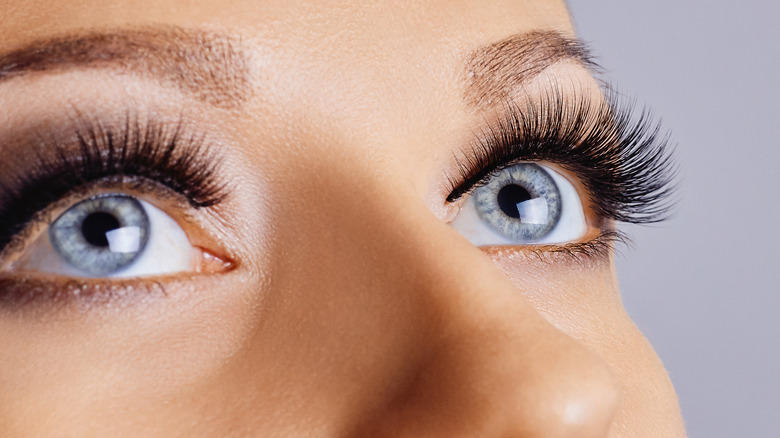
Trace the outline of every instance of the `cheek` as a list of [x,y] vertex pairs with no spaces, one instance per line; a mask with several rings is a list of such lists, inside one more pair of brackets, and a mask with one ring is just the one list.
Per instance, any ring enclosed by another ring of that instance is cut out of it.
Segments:
[[[3,365],[0,380],[0,430],[7,431],[43,431],[50,427],[71,432],[75,435],[112,435],[120,428],[137,431],[136,436],[151,436],[151,432],[138,432],[146,427],[164,430],[197,421],[208,403],[204,388],[220,380],[226,366],[241,348],[250,331],[251,313],[247,298],[235,292],[237,288],[215,281],[205,281],[197,288],[184,281],[166,285],[165,293],[143,290],[132,296],[138,299],[117,299],[110,303],[96,303],[92,306],[68,303],[48,313],[0,313],[0,361]],[[41,422],[41,413],[45,413],[46,421]]]
[[605,336],[604,324],[627,319],[621,300],[611,260],[607,258],[576,258],[563,254],[548,254],[538,257],[533,254],[514,252],[499,249],[487,252],[493,261],[506,275],[514,287],[550,322],[559,329],[578,340],[587,344],[598,341],[597,337]]
[[[557,328],[601,356],[625,384],[636,374],[637,370],[655,367],[658,361],[654,353],[626,313],[622,305],[612,261],[608,259],[579,260],[568,256],[552,261],[525,254],[490,253],[494,262],[506,275],[512,284],[538,311],[541,315]],[[665,374],[660,367],[657,374]]]

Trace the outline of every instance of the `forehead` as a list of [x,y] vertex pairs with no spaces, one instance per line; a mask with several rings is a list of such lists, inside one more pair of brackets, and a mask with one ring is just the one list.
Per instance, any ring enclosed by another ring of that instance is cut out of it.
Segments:
[[0,40],[4,49],[20,46],[27,42],[65,34],[106,31],[163,25],[238,35],[254,53],[258,75],[269,75],[274,69],[284,71],[285,77],[294,77],[301,84],[311,81],[320,83],[347,81],[341,89],[360,88],[366,77],[374,84],[392,85],[398,92],[429,79],[451,87],[444,79],[454,76],[466,53],[478,47],[514,35],[540,30],[550,30],[571,34],[571,26],[564,5],[556,0],[527,2],[517,1],[472,2],[438,1],[400,3],[396,2],[334,1],[297,2],[281,1],[234,1],[228,2],[179,0],[126,2],[89,0],[51,2],[32,0],[3,6],[5,19],[0,24]]
[[430,35],[464,34],[474,36],[474,32],[486,35],[511,30],[519,31],[532,28],[548,28],[567,31],[571,26],[565,5],[559,0],[528,0],[524,1],[496,0],[489,2],[452,0],[401,2],[389,0],[325,0],[303,1],[273,0],[235,0],[220,2],[209,0],[141,0],[130,2],[115,0],[75,0],[63,1],[27,0],[23,2],[3,2],[4,19],[0,33],[6,39],[17,35],[24,38],[49,30],[56,32],[84,26],[109,27],[155,23],[174,24],[187,27],[194,25],[223,26],[246,30],[253,29],[254,33],[280,36],[297,34],[305,38],[329,35],[343,41],[352,36],[363,38],[382,35],[386,37],[403,36],[411,37],[422,31]]
[[[464,136],[473,133],[474,113],[468,109],[469,103],[479,103],[486,96],[506,96],[502,87],[472,87],[488,72],[506,76],[517,70],[496,68],[512,64],[513,56],[505,41],[523,42],[537,31],[553,31],[565,36],[574,34],[566,8],[562,1],[429,1],[425,2],[363,1],[234,1],[228,2],[180,0],[127,2],[96,0],[62,1],[55,2],[32,0],[4,6],[4,19],[0,25],[0,40],[6,48],[23,46],[30,42],[68,34],[109,32],[165,26],[228,35],[247,57],[246,71],[251,97],[239,96],[246,103],[235,111],[259,129],[250,136],[267,137],[270,127],[296,132],[297,137],[306,134],[318,142],[361,146],[374,152],[415,154],[420,167],[415,174],[425,174],[433,157],[452,154],[450,145],[462,143]],[[286,144],[301,143],[301,138],[286,138]],[[189,88],[202,89],[200,82]],[[184,65],[173,68],[175,74]]]

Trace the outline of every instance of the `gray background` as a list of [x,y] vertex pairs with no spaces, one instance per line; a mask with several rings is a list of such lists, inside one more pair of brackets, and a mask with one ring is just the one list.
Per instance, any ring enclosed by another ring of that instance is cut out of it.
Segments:
[[660,354],[677,389],[690,437],[780,437],[780,334],[778,281],[780,241],[780,151],[777,131],[780,127],[780,1],[692,1],[670,0],[637,1],[617,0],[603,1],[569,0],[577,29],[609,72],[604,76],[651,106],[675,134],[683,178],[680,203],[673,220],[654,227],[624,227],[634,237],[635,249],[625,249],[617,264],[626,308]]

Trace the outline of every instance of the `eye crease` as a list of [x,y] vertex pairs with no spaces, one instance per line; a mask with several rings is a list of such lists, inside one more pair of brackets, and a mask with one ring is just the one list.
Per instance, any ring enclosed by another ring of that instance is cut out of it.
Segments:
[[[466,196],[461,212],[453,221],[453,226],[477,245],[585,244],[596,243],[601,248],[609,247],[609,241],[622,239],[622,235],[611,227],[611,221],[634,223],[651,223],[665,220],[673,203],[675,167],[668,136],[659,136],[660,129],[644,111],[635,120],[631,105],[619,102],[616,93],[608,90],[604,101],[594,102],[582,96],[569,96],[555,88],[535,103],[531,98],[525,106],[507,106],[496,123],[486,129],[473,148],[457,158],[458,176],[449,178],[452,186],[446,202],[453,203]],[[581,242],[587,232],[585,219],[562,218],[572,232],[550,233],[558,222],[555,214],[582,211],[584,206],[586,211],[592,211],[589,226],[597,228],[595,241]],[[551,170],[544,170],[543,163],[552,163],[578,182],[585,194],[574,188],[558,191],[560,186],[572,186],[566,178]],[[571,194],[565,203],[554,202],[563,191]],[[545,178],[537,175],[550,175],[559,185],[545,183]],[[539,192],[538,185],[549,187],[545,195]],[[474,221],[481,221],[489,226],[484,227]]]

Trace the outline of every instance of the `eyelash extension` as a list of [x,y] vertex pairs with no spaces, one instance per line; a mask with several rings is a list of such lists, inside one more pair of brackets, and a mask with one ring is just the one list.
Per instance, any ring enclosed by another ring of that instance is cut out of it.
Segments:
[[660,125],[654,122],[651,113],[644,108],[636,118],[633,111],[634,101],[620,102],[617,93],[608,89],[604,101],[595,102],[584,96],[565,97],[563,91],[556,89],[545,94],[537,104],[530,101],[525,107],[507,105],[501,119],[485,131],[485,135],[478,139],[472,151],[456,159],[460,174],[458,179],[450,178],[451,190],[446,202],[454,202],[501,171],[521,161],[546,161],[554,163],[571,172],[579,178],[589,194],[594,208],[599,217],[622,222],[642,224],[661,222],[668,217],[674,204],[675,182],[677,171],[668,134],[661,136]]
[[80,118],[76,121],[75,140],[70,141],[71,145],[54,139],[42,140],[44,153],[38,153],[37,162],[21,176],[5,184],[0,183],[0,253],[34,219],[37,214],[75,190],[103,180],[118,178],[120,183],[133,182],[156,182],[185,197],[190,205],[197,209],[213,206],[221,202],[227,194],[226,186],[217,177],[218,159],[209,152],[202,137],[184,136],[181,122],[169,125],[148,121],[142,124],[139,120],[128,115],[124,125],[104,127],[100,122]]

